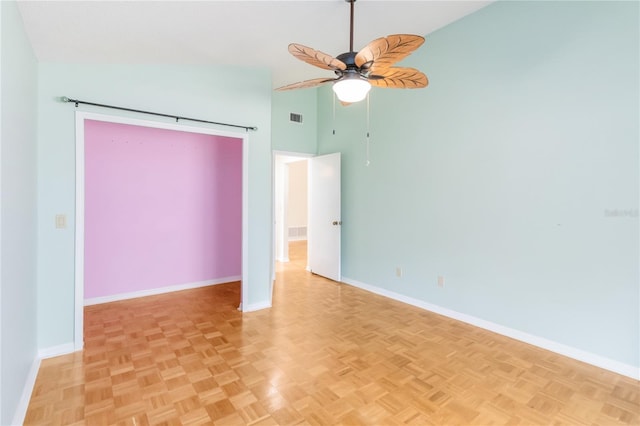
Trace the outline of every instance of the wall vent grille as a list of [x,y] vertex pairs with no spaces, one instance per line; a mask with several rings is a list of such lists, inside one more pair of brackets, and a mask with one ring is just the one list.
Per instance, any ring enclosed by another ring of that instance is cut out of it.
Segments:
[[307,238],[307,228],[306,226],[302,226],[300,227],[289,227],[288,232],[289,241],[300,240],[306,240]]
[[290,113],[290,120],[291,122],[302,123],[303,121],[303,117],[301,114],[295,113]]

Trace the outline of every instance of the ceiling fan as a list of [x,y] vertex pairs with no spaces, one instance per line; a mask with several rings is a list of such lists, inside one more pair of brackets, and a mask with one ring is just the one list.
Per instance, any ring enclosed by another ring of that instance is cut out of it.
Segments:
[[358,52],[354,52],[353,45],[354,4],[356,0],[344,0],[350,4],[350,41],[349,52],[343,53],[335,57],[309,47],[294,43],[288,45],[288,51],[295,57],[307,63],[323,69],[332,70],[336,74],[336,78],[319,78],[307,80],[277,88],[278,91],[315,87],[328,83],[333,83],[333,90],[340,101],[344,104],[358,102],[364,99],[372,86],[387,88],[425,88],[428,84],[428,80],[425,74],[415,68],[401,67],[393,67],[395,63],[405,58],[424,43],[424,37],[416,35],[404,34],[391,35],[374,40]]

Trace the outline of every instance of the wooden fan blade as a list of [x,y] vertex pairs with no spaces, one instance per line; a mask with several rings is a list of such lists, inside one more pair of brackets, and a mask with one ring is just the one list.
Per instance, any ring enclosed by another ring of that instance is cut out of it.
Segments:
[[386,88],[425,88],[428,84],[428,80],[425,74],[418,70],[413,68],[403,67],[391,67],[374,74],[368,81],[374,86]]
[[329,55],[309,47],[293,43],[289,45],[288,50],[293,56],[305,62],[323,69],[334,70],[345,70],[347,64]]
[[315,87],[336,80],[332,78],[331,79],[323,78],[317,78],[315,79],[307,80],[291,84],[274,89],[280,91],[290,90],[304,88],[308,88]]
[[357,53],[355,57],[355,63],[359,68],[371,61],[373,66],[379,69],[388,68],[410,54],[424,43],[424,37],[415,35],[405,34],[396,34],[374,40]]

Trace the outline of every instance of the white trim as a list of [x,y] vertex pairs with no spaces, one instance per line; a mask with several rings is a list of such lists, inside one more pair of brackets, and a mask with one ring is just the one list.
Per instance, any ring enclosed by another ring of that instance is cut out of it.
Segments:
[[423,301],[344,277],[341,282],[397,301],[414,306],[494,332],[583,362],[629,377],[636,380],[640,380],[640,368],[579,349],[501,325]]
[[80,112],[76,112],[75,117],[76,144],[75,159],[76,166],[75,181],[75,248],[74,271],[75,280],[74,325],[74,346],[76,350],[81,350],[84,344],[83,327],[84,320],[83,316],[84,282],[84,228],[85,192],[84,188],[85,180],[85,165],[84,120],[89,117]]
[[35,384],[41,361],[41,358],[35,358],[28,373],[22,393],[17,405],[11,425],[23,425],[30,400]]
[[[2,362],[2,344],[3,340],[2,335],[2,302],[2,265],[3,261],[2,250],[2,216],[2,200],[4,197],[0,197],[0,421],[1,423],[3,410],[2,408],[4,399],[2,397],[3,394],[1,378]],[[3,188],[2,183],[2,154],[3,148],[1,131],[4,114],[2,114],[3,104],[3,98],[0,93],[0,189]],[[1,61],[0,63],[0,82],[5,81],[2,79],[3,67]],[[4,22],[2,19],[2,12],[3,8],[0,4],[0,23]],[[36,177],[36,196],[37,194],[37,175]],[[2,83],[0,83],[0,92],[2,91]],[[37,155],[38,150],[36,144],[36,153]],[[37,134],[36,136],[36,143],[37,145]],[[37,242],[36,244],[36,251],[37,249]],[[37,101],[36,102],[36,109],[37,107]],[[38,77],[36,74],[36,80]]]
[[248,136],[244,135],[242,139],[242,233],[241,278],[241,295],[240,306],[248,301],[249,289],[248,285],[249,281],[249,193],[249,152],[250,148],[249,143]]
[[27,376],[25,382],[21,396],[16,407],[11,425],[23,425],[28,407],[35,385],[42,359],[51,358],[56,356],[65,355],[74,352],[75,344],[71,341],[70,343],[42,349],[39,350],[37,356],[33,361]]
[[86,299],[84,301],[84,306],[88,306],[118,301],[167,293],[216,285],[233,282],[241,280],[241,275],[221,278],[175,285],[132,292],[123,293]]
[[[286,219],[278,215],[278,189],[276,185],[281,182],[277,182],[277,174],[280,173],[279,168],[285,164],[280,164],[279,159],[283,160],[287,157],[294,157],[300,160],[308,160],[316,155],[315,154],[276,150],[272,150],[272,168],[271,175],[272,197],[272,209],[273,213],[272,230],[271,280],[270,295],[270,299],[273,299],[274,284],[276,277],[276,262],[288,262],[288,246],[284,245],[280,251],[278,246],[279,238],[281,244],[289,240],[288,231],[286,236],[284,236]],[[279,229],[281,224],[283,229]]]
[[75,301],[74,324],[74,350],[81,350],[83,346],[84,269],[84,215],[85,193],[84,183],[85,179],[84,161],[85,159],[84,120],[88,119],[100,121],[187,132],[230,137],[242,140],[242,269],[241,300],[246,302],[248,298],[248,291],[249,249],[248,245],[249,237],[248,227],[249,161],[249,136],[247,132],[230,132],[207,127],[196,127],[173,123],[136,119],[128,117],[100,114],[81,111],[76,111],[75,115],[76,141],[76,171],[75,178],[76,182],[75,207]]
[[308,159],[313,157],[317,155],[316,154],[297,152],[291,151],[273,150],[272,153],[274,156],[277,155],[289,157],[298,157],[301,159]]
[[38,359],[45,359],[68,354],[75,352],[75,342],[70,342],[68,343],[59,345],[46,348],[43,348],[38,351]]
[[271,308],[272,304],[268,301],[247,305],[243,305],[244,307],[242,310],[243,313],[253,312],[256,311]]

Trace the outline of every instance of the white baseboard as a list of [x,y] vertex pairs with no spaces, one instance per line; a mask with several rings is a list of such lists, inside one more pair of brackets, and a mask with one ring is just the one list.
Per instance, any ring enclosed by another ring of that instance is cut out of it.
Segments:
[[84,299],[84,306],[87,306],[124,300],[161,294],[215,285],[227,283],[241,280],[241,276],[230,276],[208,280],[162,287],[154,289],[144,290],[113,295]]
[[35,384],[40,365],[41,359],[38,357],[34,359],[27,376],[21,396],[13,416],[12,425],[23,425],[30,400]]
[[41,359],[45,359],[68,354],[76,351],[73,341],[68,343],[46,348],[43,348],[38,351],[38,357]]
[[636,380],[640,380],[640,368],[617,361],[576,348],[533,335],[488,321],[429,303],[381,288],[343,277],[342,282],[349,285],[398,301],[414,306],[494,332],[553,352],[629,377]]
[[244,306],[243,306],[241,310],[245,313],[252,312],[264,309],[271,308],[272,306],[270,302],[266,301],[262,302],[261,302]]
[[15,412],[13,418],[11,425],[22,425],[24,420],[35,384],[42,359],[50,358],[71,353],[75,351],[73,342],[60,345],[44,348],[39,350],[36,358],[34,359],[25,382],[22,394]]

